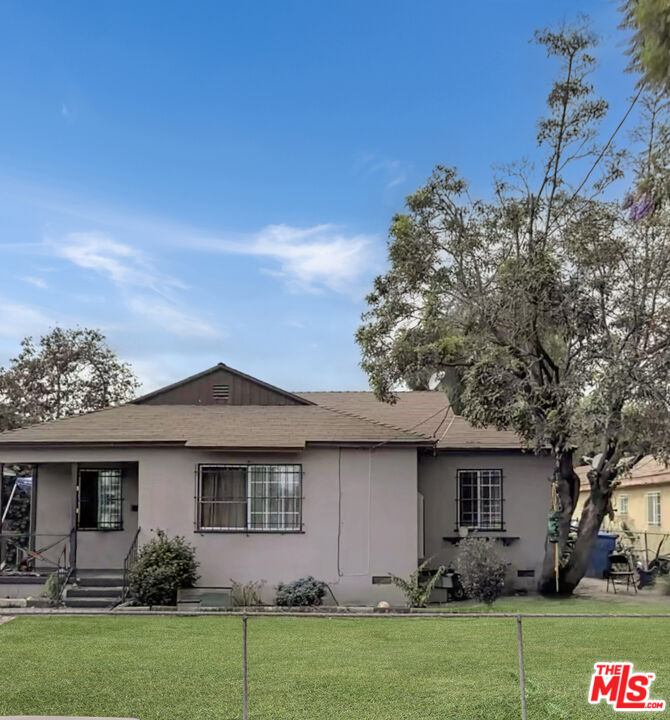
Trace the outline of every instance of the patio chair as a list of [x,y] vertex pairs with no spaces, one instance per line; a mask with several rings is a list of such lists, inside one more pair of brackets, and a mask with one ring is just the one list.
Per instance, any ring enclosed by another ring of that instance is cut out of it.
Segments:
[[637,589],[635,575],[635,570],[632,560],[629,555],[622,553],[613,553],[609,555],[610,567],[606,573],[607,584],[606,591],[609,592],[609,587],[611,582],[614,593],[616,594],[616,584],[626,582],[626,591],[628,592],[631,585],[637,595]]

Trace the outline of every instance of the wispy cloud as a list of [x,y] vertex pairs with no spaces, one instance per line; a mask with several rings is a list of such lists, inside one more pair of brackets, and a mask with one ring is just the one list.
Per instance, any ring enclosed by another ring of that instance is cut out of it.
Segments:
[[214,239],[195,241],[198,246],[218,252],[254,256],[271,259],[278,263],[278,267],[263,267],[262,272],[283,279],[291,290],[317,292],[325,288],[338,292],[349,292],[353,290],[362,276],[369,271],[372,263],[372,248],[375,238],[369,235],[345,233],[335,226],[325,224],[307,228],[299,228],[287,225],[270,225],[257,233],[238,240]]
[[222,332],[198,316],[182,311],[172,304],[162,299],[148,296],[135,296],[128,299],[126,303],[129,309],[136,314],[144,317],[154,325],[175,335],[193,338],[213,338],[222,336]]
[[383,158],[371,153],[361,153],[354,165],[354,173],[365,176],[380,175],[385,181],[385,188],[389,189],[404,183],[407,179],[407,171],[405,167],[399,160]]
[[61,107],[61,115],[66,119],[70,117],[70,113],[66,104],[62,102]]
[[260,268],[261,272],[278,278],[291,292],[319,292],[327,290],[339,293],[358,295],[371,275],[381,268],[381,245],[378,236],[352,232],[343,227],[332,224],[321,224],[305,227],[283,224],[272,224],[248,233],[208,230],[172,221],[168,218],[134,215],[94,206],[80,205],[56,198],[43,197],[36,191],[31,197],[35,203],[60,216],[60,225],[84,224],[96,229],[86,232],[65,232],[60,238],[35,247],[34,253],[47,252],[66,259],[78,266],[101,274],[121,287],[150,288],[168,297],[172,289],[186,289],[183,283],[158,271],[149,253],[155,250],[164,254],[167,248],[186,248],[191,252],[232,254],[254,256],[264,261]]
[[47,283],[42,279],[38,277],[29,276],[25,276],[20,279],[24,282],[32,285],[40,289],[47,289],[48,287]]
[[185,285],[176,279],[160,273],[146,255],[141,251],[127,244],[121,243],[105,234],[94,232],[68,234],[63,240],[49,242],[55,254],[84,269],[92,270],[106,277],[120,287],[129,286],[148,288],[163,294],[174,288],[184,289]]

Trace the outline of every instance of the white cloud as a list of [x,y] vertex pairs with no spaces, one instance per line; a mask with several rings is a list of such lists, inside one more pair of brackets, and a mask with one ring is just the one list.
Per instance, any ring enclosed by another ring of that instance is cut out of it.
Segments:
[[82,268],[92,270],[106,277],[119,286],[132,286],[149,288],[162,294],[173,288],[185,289],[182,283],[157,271],[147,257],[139,250],[129,245],[118,242],[103,233],[93,232],[69,233],[63,240],[52,243],[55,253]]
[[324,224],[308,228],[301,228],[285,225],[271,225],[243,240],[214,240],[196,241],[202,247],[219,252],[264,257],[278,261],[279,268],[261,268],[264,273],[284,279],[293,291],[318,291],[324,287],[337,292],[348,292],[354,289],[362,275],[370,270],[374,237],[366,235],[346,235],[333,225]]
[[68,118],[70,115],[69,111],[65,103],[61,103],[61,114],[64,118]]
[[175,335],[193,338],[213,338],[221,335],[220,331],[204,320],[194,315],[189,314],[180,310],[173,305],[162,299],[148,296],[135,296],[128,299],[126,304],[131,311],[146,318],[154,325]]
[[36,277],[29,276],[25,276],[21,278],[23,282],[25,282],[34,286],[41,289],[47,289],[48,287],[47,283],[43,279]]

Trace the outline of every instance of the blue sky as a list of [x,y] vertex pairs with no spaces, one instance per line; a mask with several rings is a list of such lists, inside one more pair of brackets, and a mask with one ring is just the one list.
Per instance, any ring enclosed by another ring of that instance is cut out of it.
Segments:
[[0,5],[0,264],[0,365],[15,353],[22,336],[42,333],[53,325],[100,327],[121,357],[132,362],[147,391],[221,361],[288,389],[364,389],[367,385],[353,338],[371,279],[384,268],[387,227],[393,214],[402,210],[404,197],[424,181],[436,163],[459,166],[477,194],[488,193],[492,167],[534,153],[535,123],[555,69],[529,40],[536,28],[588,12],[601,39],[596,85],[612,105],[606,127],[614,128],[625,112],[635,79],[623,74],[625,37],[618,28],[618,3],[521,0],[310,2],[29,2],[8,0]]

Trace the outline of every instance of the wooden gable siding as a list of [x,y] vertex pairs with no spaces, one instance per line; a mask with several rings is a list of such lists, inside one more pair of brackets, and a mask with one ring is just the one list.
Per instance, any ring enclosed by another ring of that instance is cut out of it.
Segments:
[[[135,401],[139,404],[204,405],[301,405],[310,403],[283,391],[227,368],[216,368],[211,371],[158,391]],[[214,386],[226,386],[228,397],[224,399],[214,398]]]

